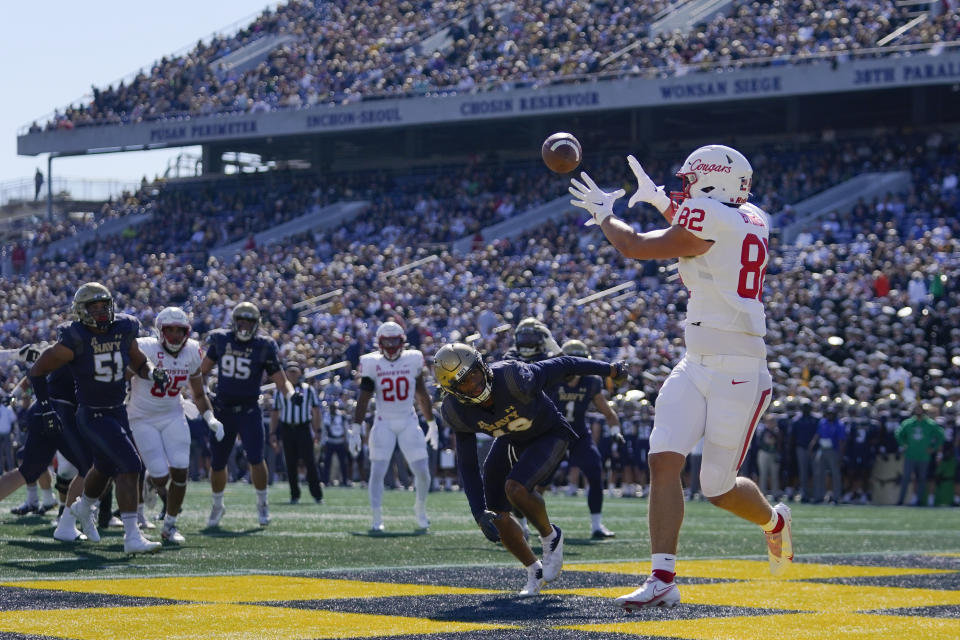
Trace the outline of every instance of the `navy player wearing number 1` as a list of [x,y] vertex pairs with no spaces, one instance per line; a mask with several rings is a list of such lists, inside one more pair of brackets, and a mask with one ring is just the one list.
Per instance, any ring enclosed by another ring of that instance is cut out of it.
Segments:
[[[544,501],[534,488],[550,477],[564,456],[570,443],[577,440],[577,434],[544,391],[571,375],[591,375],[621,377],[625,371],[625,363],[609,363],[565,356],[529,363],[509,360],[487,365],[478,351],[467,344],[455,343],[443,346],[435,355],[433,370],[438,383],[448,395],[442,402],[441,411],[444,420],[456,433],[456,447],[460,478],[474,517],[486,537],[492,541],[500,541],[527,569],[527,583],[519,595],[525,597],[536,595],[544,583],[555,579],[562,570],[563,534],[549,519]],[[543,561],[537,559],[525,538],[519,523],[510,515],[513,508],[518,509],[539,532],[543,551]],[[476,433],[492,435],[495,440],[484,463],[482,477],[476,449]]]
[[761,292],[768,262],[769,216],[749,201],[753,170],[749,162],[738,150],[722,145],[707,145],[692,152],[680,167],[683,190],[669,198],[663,187],[657,187],[632,155],[626,159],[639,185],[628,206],[644,201],[654,206],[670,224],[669,228],[639,234],[613,214],[613,205],[626,191],[603,192],[586,173],[571,181],[572,204],[587,210],[612,245],[625,257],[640,259],[677,259],[682,282],[691,292],[685,327],[686,353],[661,387],[655,406],[654,427],[650,437],[650,473],[649,521],[653,573],[639,589],[616,599],[617,604],[629,610],[652,606],[675,606],[681,597],[674,581],[676,554],[684,504],[680,477],[687,456],[700,439],[704,439],[700,477],[703,493],[711,503],[761,527],[765,534],[771,573],[780,574],[793,562],[790,509],[786,504],[771,505],[751,480],[737,475],[759,420],[771,401],[772,380],[766,363],[765,316]]
[[226,463],[239,434],[251,472],[251,480],[257,494],[258,519],[261,526],[266,526],[270,521],[267,493],[268,474],[264,456],[265,434],[262,413],[259,406],[260,386],[265,372],[285,397],[295,403],[293,387],[287,379],[280,361],[277,343],[270,337],[258,333],[261,312],[251,302],[241,302],[231,312],[231,328],[211,330],[206,339],[206,350],[200,370],[203,375],[209,374],[216,365],[218,370],[216,395],[213,401],[214,416],[223,424],[224,438],[217,442],[212,442],[211,483],[213,503],[207,526],[218,527],[225,512],[223,494],[227,479]]
[[81,286],[73,297],[73,310],[77,320],[58,327],[58,341],[43,353],[30,369],[30,380],[36,396],[41,423],[48,432],[62,432],[62,424],[52,404],[47,374],[67,365],[75,379],[78,405],[76,416],[81,434],[90,446],[93,464],[86,476],[83,493],[70,507],[88,538],[95,543],[100,538],[91,511],[105,488],[109,478],[113,477],[125,532],[123,549],[128,553],[150,552],[158,549],[160,545],[143,537],[137,525],[137,486],[143,465],[131,433],[124,404],[126,389],[125,373],[128,369],[135,375],[159,383],[167,381],[166,372],[149,364],[136,342],[140,327],[139,322],[131,316],[114,313],[113,297],[105,286],[94,281]]

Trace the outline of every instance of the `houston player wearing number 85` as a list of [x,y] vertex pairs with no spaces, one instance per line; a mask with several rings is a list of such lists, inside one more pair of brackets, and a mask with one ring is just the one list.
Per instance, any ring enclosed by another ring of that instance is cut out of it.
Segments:
[[763,280],[768,262],[769,216],[749,202],[753,168],[741,153],[723,145],[707,145],[689,154],[677,175],[682,181],[682,191],[668,196],[662,186],[656,186],[632,155],[627,160],[639,186],[628,202],[630,207],[642,201],[655,207],[671,225],[665,229],[639,234],[613,214],[613,205],[626,191],[603,192],[585,172],[571,181],[572,204],[588,211],[611,243],[626,257],[641,259],[678,259],[682,282],[693,292],[687,310],[685,337],[687,351],[660,390],[655,407],[654,428],[650,438],[651,485],[649,515],[653,573],[642,587],[615,600],[627,610],[650,606],[673,606],[681,600],[674,580],[677,543],[683,516],[683,495],[679,479],[686,457],[701,437],[705,438],[700,482],[705,495],[716,505],[764,528],[772,573],[781,573],[793,559],[790,512],[786,505],[771,506],[751,480],[737,476],[757,423],[771,400],[772,381],[766,365],[765,314],[762,299]]

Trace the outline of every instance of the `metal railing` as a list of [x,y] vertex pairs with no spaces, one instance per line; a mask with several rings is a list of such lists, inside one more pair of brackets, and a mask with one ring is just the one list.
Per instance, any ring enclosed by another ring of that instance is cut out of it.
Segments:
[[[86,179],[63,177],[53,177],[52,189],[55,200],[68,199],[78,201],[104,201],[120,195],[125,191],[136,192],[141,184],[136,181]],[[35,199],[36,188],[34,178],[30,177],[0,182],[0,206],[18,203],[30,204],[35,203],[45,203],[48,184],[44,182],[37,198]]]

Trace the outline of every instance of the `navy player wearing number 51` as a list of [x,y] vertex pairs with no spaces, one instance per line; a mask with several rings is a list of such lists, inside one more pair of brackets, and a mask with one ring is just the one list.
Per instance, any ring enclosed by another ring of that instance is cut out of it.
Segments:
[[[532,363],[509,360],[486,365],[478,351],[467,344],[454,343],[443,346],[435,355],[433,369],[438,383],[448,395],[443,401],[441,411],[444,420],[456,433],[456,449],[460,477],[472,514],[486,537],[495,542],[499,540],[527,569],[527,584],[518,594],[527,598],[538,594],[543,584],[556,578],[562,569],[563,537],[561,530],[550,522],[544,501],[535,489],[550,477],[578,435],[543,390],[561,383],[568,376],[611,376],[619,379],[627,371],[624,363],[609,363],[567,356],[552,358]],[[511,515],[512,508],[518,509],[539,532],[543,551],[542,561],[537,559],[525,538],[521,526]],[[495,440],[484,463],[482,477],[477,454],[476,433],[492,435]]]
[[78,404],[77,421],[82,436],[90,446],[93,464],[86,476],[83,494],[69,507],[91,542],[100,540],[91,510],[99,499],[110,477],[114,477],[117,501],[124,527],[124,551],[128,553],[154,552],[161,545],[143,537],[137,525],[137,487],[143,465],[132,436],[124,403],[126,392],[126,371],[162,386],[170,380],[162,368],[154,368],[139,348],[136,340],[140,327],[138,320],[128,315],[115,313],[112,295],[103,284],[91,282],[81,286],[73,298],[73,310],[78,320],[58,327],[58,341],[43,353],[31,368],[29,373],[44,430],[49,433],[61,433],[62,424],[51,403],[51,395],[46,375],[64,366],[69,366],[75,380]]
[[265,372],[288,401],[296,405],[300,402],[299,395],[287,379],[280,363],[278,346],[272,338],[258,333],[261,312],[251,302],[241,302],[231,312],[231,328],[213,330],[206,337],[207,350],[200,367],[201,374],[206,375],[216,366],[218,370],[216,396],[212,402],[214,416],[223,424],[224,436],[220,441],[212,442],[211,483],[213,503],[207,526],[214,527],[218,526],[225,512],[223,494],[227,479],[226,463],[238,435],[241,439],[250,469],[251,480],[256,490],[259,525],[266,526],[270,521],[267,494],[268,473],[264,457],[265,433],[259,402],[261,379]]
[[613,214],[613,203],[625,194],[624,190],[604,193],[585,172],[571,182],[572,204],[587,210],[610,242],[625,257],[641,259],[678,259],[681,281],[691,292],[685,327],[686,353],[662,385],[655,406],[654,427],[650,437],[650,474],[649,521],[653,572],[642,587],[615,600],[627,610],[653,606],[676,606],[681,597],[674,581],[677,544],[685,507],[680,477],[687,456],[702,437],[704,441],[700,478],[702,490],[711,503],[761,527],[765,533],[771,572],[779,575],[793,560],[790,509],[784,503],[772,507],[752,480],[737,475],[759,419],[770,403],[772,380],[766,364],[765,323],[762,289],[768,258],[769,218],[763,210],[748,202],[753,172],[748,160],[737,150],[721,145],[708,145],[691,152],[677,175],[683,180],[683,191],[671,197],[655,185],[632,155],[627,161],[639,184],[628,206],[644,201],[654,206],[670,224],[669,228],[640,234]]

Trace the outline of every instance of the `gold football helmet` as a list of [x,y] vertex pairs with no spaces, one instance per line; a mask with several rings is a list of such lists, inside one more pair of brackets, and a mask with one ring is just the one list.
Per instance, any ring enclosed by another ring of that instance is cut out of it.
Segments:
[[[253,303],[247,302],[241,302],[235,306],[231,314],[231,328],[239,341],[248,341],[256,335],[260,322],[261,316],[259,310]],[[251,322],[253,324],[241,326],[240,320]]]
[[[115,315],[112,295],[106,286],[98,282],[89,282],[80,286],[74,296],[72,305],[73,311],[78,321],[91,328],[105,329],[113,322]],[[103,301],[107,303],[104,309],[98,310],[95,315],[88,309],[89,304]]]
[[444,346],[435,354],[433,367],[435,376],[441,388],[461,402],[468,404],[481,404],[487,401],[492,392],[493,375],[489,367],[484,363],[482,355],[472,346],[462,343],[452,343]]
[[579,340],[568,340],[563,344],[561,349],[564,355],[586,358],[590,358],[590,354],[586,344]]

